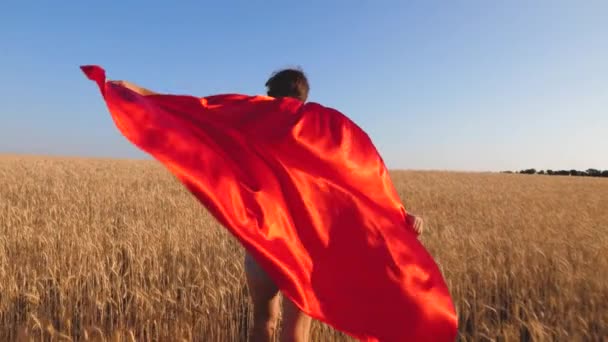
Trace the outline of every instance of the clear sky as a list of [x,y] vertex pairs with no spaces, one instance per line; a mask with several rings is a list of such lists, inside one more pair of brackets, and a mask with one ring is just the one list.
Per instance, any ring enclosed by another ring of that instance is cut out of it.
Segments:
[[0,153],[24,153],[138,158],[147,157],[123,138],[115,127],[96,87],[79,70],[80,64],[102,64],[110,78],[129,80],[156,91],[205,96],[225,92],[264,94],[264,82],[274,70],[288,66],[302,66],[311,81],[311,100],[341,110],[364,128],[374,140],[390,168],[472,170],[608,168],[608,1],[370,1],[250,1],[8,1],[0,6]]

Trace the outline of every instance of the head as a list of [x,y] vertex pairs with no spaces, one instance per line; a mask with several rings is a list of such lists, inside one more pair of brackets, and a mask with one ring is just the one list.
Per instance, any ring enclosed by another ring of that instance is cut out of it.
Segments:
[[287,97],[296,98],[303,102],[307,101],[309,90],[309,86],[307,78],[303,71],[296,69],[284,69],[273,74],[266,83],[267,91],[267,95],[276,98]]

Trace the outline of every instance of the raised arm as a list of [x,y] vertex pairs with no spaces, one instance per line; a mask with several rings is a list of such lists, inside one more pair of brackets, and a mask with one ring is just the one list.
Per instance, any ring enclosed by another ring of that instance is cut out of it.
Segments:
[[118,81],[109,81],[108,83],[117,85],[122,86],[131,90],[139,94],[144,96],[151,95],[159,95],[159,93],[154,92],[150,90],[139,86],[133,83],[126,81],[120,81],[116,80]]

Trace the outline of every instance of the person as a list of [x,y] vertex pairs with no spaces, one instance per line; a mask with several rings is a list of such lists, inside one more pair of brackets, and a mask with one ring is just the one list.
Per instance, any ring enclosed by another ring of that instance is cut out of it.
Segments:
[[[272,341],[278,327],[279,314],[282,305],[282,323],[279,337],[280,341],[307,342],[309,338],[312,319],[304,313],[288,298],[280,298],[280,290],[269,276],[256,262],[250,254],[245,252],[244,266],[249,292],[253,303],[254,311],[253,327],[250,336],[252,342],[263,342]],[[267,95],[274,98],[289,97],[297,99],[303,102],[307,101],[310,89],[307,77],[303,71],[298,69],[283,69],[273,74],[266,82]],[[423,220],[418,216],[409,214],[407,218],[419,235],[423,229]]]
[[[312,319],[298,308],[290,299],[280,296],[280,290],[264,269],[263,269],[246,250],[244,260],[244,268],[248,290],[253,304],[253,325],[250,332],[250,342],[262,342],[273,341],[278,329],[279,317],[282,311],[282,318],[279,341],[309,342]],[[303,71],[299,69],[287,68],[274,73],[266,82],[267,95],[274,98],[291,97],[303,102],[307,101],[310,89],[307,77]],[[125,81],[111,81],[109,82],[126,87],[142,95],[154,95],[158,93]],[[408,213],[407,219],[418,235],[422,233],[424,225],[420,217]]]

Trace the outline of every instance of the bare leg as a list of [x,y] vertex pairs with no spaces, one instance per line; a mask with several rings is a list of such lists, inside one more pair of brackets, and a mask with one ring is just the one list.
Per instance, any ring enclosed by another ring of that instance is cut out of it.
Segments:
[[279,302],[279,292],[276,286],[259,265],[258,266],[248,254],[245,259],[245,271],[250,295],[251,295],[254,307],[254,325],[251,332],[250,341],[255,342],[268,342],[273,341],[280,309]]
[[308,342],[309,338],[312,319],[301,311],[299,309],[292,301],[287,298],[283,297],[283,313],[282,326],[280,340],[282,342]]

